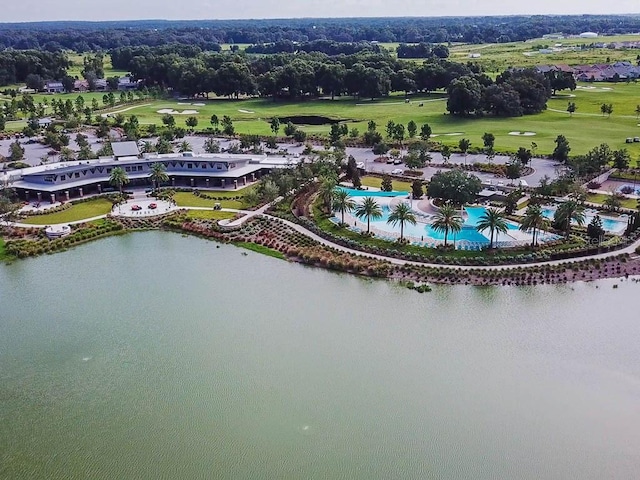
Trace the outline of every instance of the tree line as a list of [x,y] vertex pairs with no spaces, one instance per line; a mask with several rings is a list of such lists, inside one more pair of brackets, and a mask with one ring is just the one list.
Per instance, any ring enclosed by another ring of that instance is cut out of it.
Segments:
[[65,49],[81,52],[104,50],[125,46],[160,45],[175,43],[197,46],[204,50],[217,50],[221,43],[265,44],[283,41],[304,42],[323,40],[338,42],[358,42],[367,41],[413,43],[441,43],[454,42],[477,43],[500,43],[526,40],[557,32],[576,34],[586,31],[594,31],[603,34],[621,34],[640,30],[640,15],[615,15],[561,16],[462,17],[425,17],[317,19],[242,20],[170,21],[84,22],[48,22],[17,24],[0,24],[0,48],[31,49],[58,51]]
[[422,64],[398,60],[387,52],[379,53],[361,52],[351,55],[341,55],[334,57],[319,53],[276,54],[258,57],[237,54],[205,52],[186,57],[149,48],[138,49],[126,47],[112,51],[113,66],[129,71],[137,79],[143,80],[147,86],[159,86],[173,89],[187,95],[194,95],[212,92],[220,96],[237,97],[241,95],[253,95],[296,98],[307,96],[327,95],[333,97],[343,95],[366,98],[382,97],[393,91],[414,92],[428,92],[447,87],[454,78],[481,72],[481,68],[475,64],[460,64],[441,59],[431,59]]

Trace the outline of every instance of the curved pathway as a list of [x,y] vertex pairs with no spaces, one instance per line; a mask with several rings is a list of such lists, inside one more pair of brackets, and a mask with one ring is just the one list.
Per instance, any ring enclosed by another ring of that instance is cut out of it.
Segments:
[[[277,199],[271,204],[267,204],[257,210],[247,210],[223,208],[219,211],[245,214],[240,218],[222,225],[227,226],[240,226],[248,220],[254,217],[259,216],[282,222],[294,230],[325,246],[329,247],[341,252],[388,262],[395,265],[410,265],[426,267],[445,268],[453,270],[504,270],[518,267],[527,268],[540,266],[569,264],[577,261],[591,259],[604,259],[624,254],[634,254],[640,245],[640,238],[628,246],[617,250],[589,256],[522,264],[491,265],[485,266],[463,265],[455,265],[414,261],[384,256],[342,246],[324,238],[296,223],[264,213],[271,205],[276,203],[281,199]],[[107,214],[87,219],[59,224],[52,226],[60,226],[84,223],[107,217]],[[45,225],[35,225],[13,222],[9,225],[25,228],[45,228]],[[213,210],[208,207],[178,207],[178,209],[195,210]]]

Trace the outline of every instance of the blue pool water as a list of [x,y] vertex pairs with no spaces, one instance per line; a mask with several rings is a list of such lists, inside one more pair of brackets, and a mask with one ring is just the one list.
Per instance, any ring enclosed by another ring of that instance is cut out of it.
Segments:
[[[612,233],[619,233],[625,230],[627,225],[627,219],[615,219],[613,218],[600,216],[602,222],[602,226],[605,231]],[[553,220],[556,209],[547,207],[542,209],[543,214],[548,220]],[[591,222],[595,215],[591,213],[585,213],[585,225],[587,225]]]
[[[454,237],[456,241],[462,241],[475,242],[485,244],[489,243],[488,232],[479,233],[475,228],[480,218],[485,212],[485,207],[464,207],[467,214],[461,231],[456,234],[449,232],[448,240],[453,242]],[[444,240],[444,233],[434,230],[430,224],[426,223],[422,220],[415,225],[405,224],[404,231],[405,236],[413,237],[418,239],[423,238],[427,241],[430,239],[437,240]],[[382,206],[383,216],[379,219],[371,222],[371,227],[383,231],[390,231],[399,232],[399,226],[393,227],[387,223],[390,211],[389,206]],[[517,230],[520,226],[512,222],[507,222],[509,230]]]
[[408,196],[409,192],[403,191],[393,191],[389,192],[379,191],[373,191],[352,189],[340,186],[336,188],[347,191],[351,197],[391,197]]

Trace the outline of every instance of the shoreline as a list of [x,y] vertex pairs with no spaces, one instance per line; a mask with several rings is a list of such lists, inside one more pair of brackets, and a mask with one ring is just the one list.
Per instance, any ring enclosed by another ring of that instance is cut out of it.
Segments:
[[[431,284],[454,285],[496,286],[501,285],[523,286],[543,284],[563,284],[581,281],[592,281],[609,278],[626,278],[640,275],[640,255],[623,251],[595,256],[571,258],[564,260],[525,264],[484,265],[480,266],[466,265],[431,264],[383,256],[346,248],[333,244],[301,226],[276,217],[257,215],[250,218],[240,226],[228,229],[208,220],[187,219],[183,211],[153,218],[133,219],[106,218],[101,225],[89,224],[80,224],[71,236],[55,240],[18,240],[24,242],[22,254],[12,255],[16,240],[5,240],[5,262],[43,254],[54,254],[94,240],[111,236],[153,230],[186,234],[237,246],[244,249],[249,244],[256,246],[251,251],[298,263],[361,276],[380,278],[418,286]],[[635,249],[635,244],[623,250]]]

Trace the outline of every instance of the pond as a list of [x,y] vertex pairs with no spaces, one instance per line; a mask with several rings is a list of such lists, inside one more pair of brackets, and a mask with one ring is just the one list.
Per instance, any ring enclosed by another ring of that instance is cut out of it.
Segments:
[[0,265],[0,478],[125,478],[486,479],[636,478],[640,467],[640,323],[635,312],[640,284],[630,280],[529,288],[437,287],[422,295],[391,283],[313,269],[200,239],[159,232],[144,232],[98,241],[63,253]]

